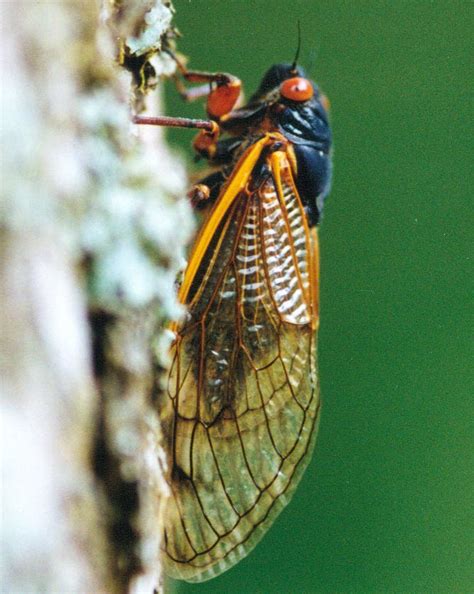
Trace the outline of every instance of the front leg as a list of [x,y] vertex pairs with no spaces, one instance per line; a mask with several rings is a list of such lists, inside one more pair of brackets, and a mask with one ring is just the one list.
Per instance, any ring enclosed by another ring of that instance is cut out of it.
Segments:
[[195,150],[200,156],[205,158],[213,165],[221,165],[231,163],[234,157],[234,152],[240,145],[243,140],[239,137],[219,139],[220,130],[212,132],[201,131],[195,138],[193,142],[193,146]]
[[193,186],[187,194],[187,196],[191,203],[192,208],[196,210],[202,210],[208,206],[211,192],[209,186],[200,183]]
[[198,210],[203,210],[212,205],[218,196],[221,188],[226,179],[222,171],[217,171],[207,176],[197,184],[193,186],[187,195],[191,202],[192,207]]
[[201,97],[207,96],[207,112],[211,119],[218,121],[222,117],[230,113],[235,106],[239,98],[241,91],[241,81],[236,77],[227,73],[213,73],[200,71],[188,70],[184,64],[173,53],[168,50],[168,52],[175,61],[179,72],[184,79],[190,83],[206,83],[196,88],[188,89],[185,86],[179,79],[175,79],[178,91],[185,100],[192,101]]

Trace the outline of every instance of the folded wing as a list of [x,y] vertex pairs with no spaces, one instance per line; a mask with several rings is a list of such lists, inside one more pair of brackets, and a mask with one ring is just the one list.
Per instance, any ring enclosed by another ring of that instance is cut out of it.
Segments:
[[317,286],[317,239],[315,230],[309,230],[286,152],[282,150],[268,154],[270,175],[255,189],[241,188],[218,218],[214,217],[212,231],[191,260],[184,283],[189,318],[177,329],[177,337],[172,354],[172,366],[162,415],[165,437],[170,455],[170,479],[171,495],[165,517],[164,554],[165,570],[170,576],[191,581],[202,581],[217,575],[237,562],[253,548],[289,499],[309,458],[319,409],[316,370]]

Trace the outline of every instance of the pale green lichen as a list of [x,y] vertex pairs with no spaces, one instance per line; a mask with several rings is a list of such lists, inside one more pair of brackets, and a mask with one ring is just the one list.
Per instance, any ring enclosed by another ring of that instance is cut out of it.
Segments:
[[[177,305],[173,288],[175,278],[184,258],[184,247],[192,228],[190,209],[183,197],[185,176],[180,162],[173,163],[178,172],[169,175],[159,154],[149,155],[135,139],[130,140],[128,112],[124,109],[116,111],[111,117],[107,92],[97,95],[83,105],[82,120],[91,133],[85,142],[85,152],[89,171],[98,182],[96,194],[90,197],[80,234],[83,249],[92,256],[89,286],[93,300],[107,309],[115,309],[120,306],[143,307],[155,301],[160,302],[165,316],[176,317],[181,310]],[[152,163],[153,155],[158,160]]]
[[128,37],[126,43],[132,53],[138,56],[144,55],[152,50],[161,50],[162,38],[166,33],[170,27],[173,13],[170,7],[165,5],[158,0],[155,4],[144,16],[144,24],[146,25],[138,36],[134,37]]
[[[159,420],[151,399],[159,383],[159,363],[165,360],[170,340],[162,320],[179,314],[174,281],[184,259],[184,248],[192,229],[191,211],[184,196],[187,183],[182,163],[171,155],[158,133],[155,142],[142,143],[130,121],[130,78],[117,66],[118,44],[133,31],[155,30],[141,39],[147,58],[146,44],[156,45],[170,23],[166,12],[152,12],[143,25],[141,19],[152,4],[146,0],[104,2],[104,12],[114,11],[114,32],[109,32],[95,2],[5,4],[5,85],[1,95],[4,116],[1,141],[6,148],[2,162],[2,257],[5,303],[2,330],[6,356],[10,358],[8,403],[11,451],[16,453],[14,435],[21,436],[21,462],[29,457],[49,472],[38,474],[32,493],[22,487],[30,480],[29,466],[12,458],[9,535],[11,568],[6,581],[8,591],[57,591],[124,592],[141,571],[153,589],[158,582],[161,505],[166,489],[162,474],[165,459],[160,447]],[[117,517],[133,536],[132,540],[111,538]],[[138,495],[131,509],[121,505],[136,483]],[[171,72],[175,65],[166,54],[155,58],[165,69]],[[25,517],[34,528],[20,536],[17,528],[25,526]],[[108,462],[92,471],[91,458]],[[48,503],[38,515],[37,501]]]
[[[106,309],[128,306],[135,308],[145,306],[155,301],[162,304],[164,316],[175,317],[179,312],[173,287],[175,278],[184,260],[184,248],[192,229],[192,219],[189,208],[184,198],[186,178],[182,164],[177,160],[142,145],[132,132],[128,104],[118,97],[116,84],[72,95],[73,104],[64,109],[52,104],[47,93],[34,97],[27,80],[21,80],[22,70],[17,66],[19,80],[6,86],[1,100],[8,106],[8,115],[2,127],[2,144],[10,148],[4,154],[2,189],[3,196],[1,218],[9,228],[49,230],[58,240],[58,249],[69,249],[74,258],[80,259],[84,253],[90,262],[88,285],[92,301]],[[142,35],[126,40],[139,53],[159,48],[161,38],[170,27],[172,9],[157,0],[146,14]],[[166,53],[154,58],[154,65],[162,74],[174,71],[175,64]],[[49,113],[56,126],[43,126],[43,113]],[[18,130],[29,130],[18,143]],[[22,93],[15,91],[21,85]]]

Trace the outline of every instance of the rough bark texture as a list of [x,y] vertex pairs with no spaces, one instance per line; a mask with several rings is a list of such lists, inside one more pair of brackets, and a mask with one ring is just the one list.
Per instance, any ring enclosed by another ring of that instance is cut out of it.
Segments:
[[171,36],[172,7],[159,0],[121,0],[101,5],[94,2],[58,3],[5,3],[1,4],[3,53],[2,118],[3,169],[0,250],[0,342],[3,431],[3,475],[2,508],[4,521],[3,588],[8,593],[91,592],[151,594],[160,581],[159,554],[160,519],[167,490],[161,474],[164,460],[160,445],[160,426],[153,402],[160,388],[160,371],[166,366],[167,338],[163,320],[179,315],[173,284],[193,224],[184,195],[186,181],[181,164],[171,157],[158,130],[150,130],[139,140],[130,121],[130,105],[141,110],[148,89],[162,76],[173,72],[174,63],[159,51]]

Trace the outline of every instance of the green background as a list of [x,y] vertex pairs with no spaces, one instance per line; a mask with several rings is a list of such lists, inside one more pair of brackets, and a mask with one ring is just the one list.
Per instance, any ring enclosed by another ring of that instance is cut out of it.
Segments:
[[[297,20],[301,19],[303,43],[301,65],[315,62],[311,74],[331,99],[335,154],[335,176],[320,235],[322,256],[322,315],[319,341],[321,386],[324,403],[320,434],[313,459],[292,501],[257,548],[245,560],[220,577],[200,585],[174,584],[175,592],[184,593],[457,593],[474,593],[473,452],[473,386],[470,305],[472,290],[472,160],[467,141],[472,141],[470,60],[473,13],[473,2],[410,1],[176,0],[176,23],[184,36],[179,45],[194,68],[231,72],[242,79],[249,95],[269,65],[294,58]],[[183,105],[170,84],[166,104],[167,114],[203,117],[203,105]],[[169,137],[188,151],[192,133],[173,130]]]

